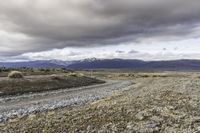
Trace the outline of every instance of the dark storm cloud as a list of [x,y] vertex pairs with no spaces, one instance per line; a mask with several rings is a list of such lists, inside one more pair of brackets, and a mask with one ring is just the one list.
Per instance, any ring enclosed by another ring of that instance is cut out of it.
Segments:
[[[158,41],[160,38],[168,40],[168,36],[173,38],[192,37],[198,35],[196,29],[200,23],[200,0],[122,0],[58,0],[54,1],[44,0],[0,0],[0,31],[6,32],[8,36],[12,36],[14,34],[22,34],[26,36],[26,38],[22,38],[23,43],[19,42],[15,43],[7,41],[1,44],[0,48],[2,47],[13,53],[19,53],[11,47],[15,46],[22,47],[22,52],[47,50],[55,48],[63,48],[68,46],[81,47],[87,47],[112,44],[117,44],[123,42],[129,42],[133,41],[138,42],[148,38],[153,38]],[[196,34],[193,34],[194,30]]]

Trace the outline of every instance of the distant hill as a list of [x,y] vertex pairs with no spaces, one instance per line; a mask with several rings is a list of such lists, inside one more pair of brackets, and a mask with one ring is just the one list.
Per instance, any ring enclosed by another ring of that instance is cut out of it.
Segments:
[[0,67],[13,68],[19,68],[23,67],[32,68],[65,68],[66,66],[62,64],[60,64],[57,62],[55,62],[51,60],[47,61],[49,60],[44,60],[40,61],[33,61],[17,62],[0,62]]
[[145,62],[140,60],[131,60],[115,59],[107,59],[101,60],[95,59],[97,60],[93,59],[86,59],[81,61],[80,61],[69,65],[68,68],[79,69],[93,69],[108,68],[112,69],[113,68],[139,68],[144,66],[145,64]]
[[200,70],[200,60],[182,60],[162,61],[147,61],[128,59],[100,59],[90,58],[92,59],[88,59],[76,61],[70,61],[50,60],[31,61],[23,62],[0,62],[0,67],[15,68],[23,67],[34,68],[59,68],[78,69],[126,69],[145,70],[166,70],[183,71]]
[[107,59],[101,60],[95,59],[97,60],[92,59],[94,60],[85,60],[70,64],[68,67],[68,68],[75,69],[104,69],[102,68],[109,69],[128,69],[147,70],[175,70],[179,71],[184,70],[200,70],[200,60],[183,60],[165,61],[149,61],[135,60],[117,59]]

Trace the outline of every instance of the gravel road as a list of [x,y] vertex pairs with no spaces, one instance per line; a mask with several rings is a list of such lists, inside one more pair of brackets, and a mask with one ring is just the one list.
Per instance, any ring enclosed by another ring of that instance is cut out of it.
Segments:
[[112,95],[113,92],[126,90],[130,88],[133,84],[131,81],[107,81],[105,84],[82,87],[70,89],[66,89],[51,91],[50,92],[36,93],[27,94],[16,96],[12,96],[0,97],[0,122],[6,121],[9,117],[10,118],[20,115],[21,116],[27,115],[33,113],[45,111],[68,106],[73,106],[82,104],[91,101],[97,100],[104,97],[111,95]]

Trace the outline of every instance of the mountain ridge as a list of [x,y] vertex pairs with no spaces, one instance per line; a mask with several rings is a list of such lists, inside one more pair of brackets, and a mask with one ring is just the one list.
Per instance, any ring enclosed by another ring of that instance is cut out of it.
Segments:
[[27,67],[28,68],[32,67],[33,68],[59,68],[78,69],[128,69],[147,70],[200,70],[200,60],[180,59],[182,60],[170,60],[162,61],[164,60],[158,61],[146,61],[135,59],[101,59],[91,58],[93,59],[88,59],[72,61],[51,60],[39,60],[33,61],[13,62],[0,62],[0,67],[13,68]]

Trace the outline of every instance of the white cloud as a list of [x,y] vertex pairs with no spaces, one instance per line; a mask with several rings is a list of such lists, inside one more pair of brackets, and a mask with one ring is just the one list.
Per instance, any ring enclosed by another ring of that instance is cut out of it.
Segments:
[[115,46],[94,47],[82,48],[76,49],[78,48],[72,48],[56,49],[47,51],[39,52],[31,52],[23,54],[22,55],[10,58],[10,60],[22,59],[27,60],[47,60],[51,59],[68,60],[76,60],[88,58],[94,58],[92,57],[103,59],[107,58],[108,59],[119,58],[128,59],[132,59],[153,60],[165,60],[186,59],[200,59],[200,53],[199,49],[200,49],[199,41],[200,39],[192,39],[188,40],[178,41],[173,41],[162,43],[158,43],[153,45],[145,44],[141,44],[139,45],[130,43],[128,44],[123,44]]

